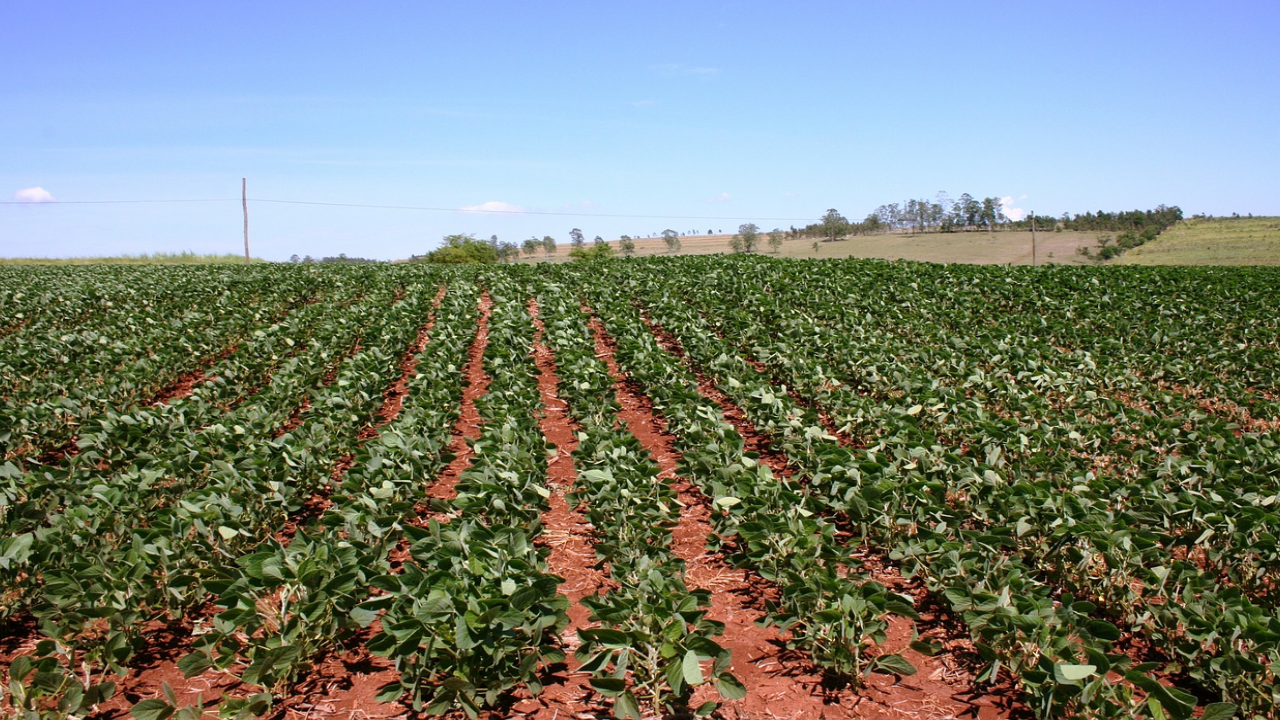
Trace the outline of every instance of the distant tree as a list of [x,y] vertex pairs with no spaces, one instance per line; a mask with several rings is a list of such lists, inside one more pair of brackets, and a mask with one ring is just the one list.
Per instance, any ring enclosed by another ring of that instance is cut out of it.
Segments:
[[576,261],[595,261],[608,259],[614,257],[615,253],[612,247],[606,243],[602,242],[588,248],[584,246],[571,249],[568,256]]
[[827,211],[822,220],[822,226],[823,234],[827,241],[832,242],[846,235],[849,231],[849,221],[835,209],[832,208]]
[[290,258],[290,263],[299,263],[302,261],[300,256],[296,254],[292,254]]
[[341,253],[337,256],[329,256],[323,257],[316,262],[323,264],[368,264],[381,262],[379,260],[359,257],[350,257],[344,253]]
[[505,262],[510,262],[518,258],[520,253],[519,247],[514,242],[504,241],[498,244],[497,253],[500,261]]
[[619,241],[619,247],[622,253],[626,256],[630,256],[634,254],[636,248],[634,240],[628,235],[622,235]]
[[584,245],[584,235],[581,229],[577,228],[573,228],[570,232],[571,244],[573,248],[582,248]]
[[953,206],[953,215],[956,219],[956,224],[968,229],[976,228],[979,224],[982,213],[982,203],[969,194],[964,192]]
[[993,233],[995,226],[1002,222],[1004,218],[1001,200],[997,198],[988,197],[983,199],[981,204],[980,217],[981,223],[987,227],[989,234]]
[[305,264],[310,264],[315,262],[313,258],[309,254],[304,257],[302,262]]
[[549,256],[557,252],[557,244],[555,239],[551,235],[547,235],[541,240],[545,254]]
[[736,254],[744,252],[744,244],[741,235],[735,234],[729,240],[730,251]]
[[600,235],[595,236],[593,241],[595,246],[606,245],[606,242]]
[[542,241],[535,237],[531,237],[523,241],[522,246],[524,252],[527,256],[531,256],[543,247]]
[[784,232],[780,228],[776,228],[768,234],[768,245],[774,254],[779,254],[784,240]]
[[755,253],[759,245],[759,227],[754,223],[746,223],[739,226],[739,232],[732,238],[737,241],[737,247],[734,252]]
[[676,231],[669,229],[662,231],[663,240],[667,247],[669,252],[673,253],[678,252],[681,248],[681,243],[679,235]]
[[492,264],[498,262],[498,251],[486,241],[476,240],[473,235],[454,234],[445,237],[441,247],[415,259],[415,261],[438,264]]
[[812,249],[815,254],[819,252],[820,248],[820,242],[816,241],[814,241],[812,245]]

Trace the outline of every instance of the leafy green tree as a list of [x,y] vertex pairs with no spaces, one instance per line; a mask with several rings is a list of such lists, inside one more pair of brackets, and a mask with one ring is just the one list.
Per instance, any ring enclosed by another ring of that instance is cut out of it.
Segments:
[[779,254],[784,240],[784,233],[780,228],[776,228],[768,234],[768,245],[774,254]]
[[554,255],[557,251],[557,244],[555,239],[549,235],[545,235],[541,242],[546,256]]
[[514,242],[504,241],[499,244],[497,251],[499,260],[503,262],[509,262],[518,258],[520,253],[519,247]]
[[678,252],[681,248],[681,243],[679,235],[675,230],[667,229],[661,232],[663,240],[670,253]]
[[581,229],[577,228],[573,228],[570,232],[571,244],[573,248],[580,248],[584,246],[584,235]]
[[956,216],[957,224],[967,228],[972,228],[978,226],[982,212],[982,203],[977,200],[967,193],[963,193],[953,207],[953,212]]
[[595,236],[593,241],[595,246],[600,246],[606,244],[606,242],[600,235]]
[[475,239],[473,235],[454,234],[445,237],[441,247],[422,256],[418,261],[427,263],[446,264],[493,264],[498,262],[498,251],[487,242]]
[[845,236],[849,231],[849,221],[835,209],[832,208],[827,211],[822,220],[822,226],[823,234],[827,241],[832,242]]
[[531,256],[543,247],[543,242],[534,236],[523,241],[522,246],[524,252],[527,256]]
[[980,214],[981,223],[987,227],[989,233],[992,233],[996,225],[1000,224],[1004,219],[1002,204],[1001,199],[990,197],[982,199]]
[[619,247],[622,253],[626,256],[630,256],[634,254],[636,249],[635,242],[629,235],[622,235],[619,241]]
[[615,252],[612,247],[605,243],[601,242],[589,248],[585,246],[571,249],[568,256],[576,261],[596,261],[608,259],[615,256]]
[[733,236],[730,242],[734,252],[754,253],[760,245],[760,227],[754,223],[744,223],[738,226],[738,234]]

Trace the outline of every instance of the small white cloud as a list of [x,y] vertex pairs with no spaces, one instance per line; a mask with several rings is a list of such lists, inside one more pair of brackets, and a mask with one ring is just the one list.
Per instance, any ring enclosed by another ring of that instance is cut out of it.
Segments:
[[21,189],[15,192],[13,196],[14,200],[19,202],[34,203],[42,203],[55,202],[56,200],[50,192],[41,187],[38,186],[34,187]]
[[728,192],[723,192],[710,198],[708,198],[708,202],[713,202],[713,203],[730,201],[731,197]]
[[1026,215],[1026,210],[1014,206],[1014,203],[1026,198],[1026,195],[1022,195],[1019,200],[1015,200],[1012,196],[1005,196],[1000,199],[1003,212],[1005,216],[1014,221],[1021,221]]
[[526,211],[520,206],[501,201],[488,201],[477,205],[464,206],[458,209],[463,212],[474,213],[522,213]]

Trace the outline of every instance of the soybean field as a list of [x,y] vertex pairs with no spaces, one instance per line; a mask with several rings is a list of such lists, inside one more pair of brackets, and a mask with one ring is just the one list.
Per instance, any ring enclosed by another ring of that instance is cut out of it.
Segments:
[[860,260],[792,260],[753,256],[687,256],[531,265],[0,266],[0,716],[22,718],[594,717],[847,718],[1275,718],[1280,694],[1280,273],[1272,268],[999,267]]

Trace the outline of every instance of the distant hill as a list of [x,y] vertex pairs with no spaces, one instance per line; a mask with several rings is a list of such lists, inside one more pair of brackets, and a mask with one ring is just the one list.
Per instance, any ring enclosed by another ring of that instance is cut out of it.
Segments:
[[1129,251],[1108,264],[1178,265],[1280,265],[1280,217],[1233,217],[1229,218],[1195,218],[1184,221],[1166,231],[1152,241]]
[[[815,251],[813,238],[787,239],[777,255],[792,258],[877,258],[949,263],[1030,265],[1032,261],[1032,237],[1028,231],[1002,230],[989,234],[985,231],[914,233],[900,231],[853,236],[834,242],[819,242]],[[1099,232],[1062,231],[1037,233],[1037,263],[1083,264],[1091,262],[1076,251],[1079,247],[1095,245]],[[730,253],[731,234],[719,235],[682,236],[680,254]],[[635,238],[636,256],[670,255],[661,237]],[[560,246],[554,255],[546,256],[542,251],[522,262],[567,261],[567,246]],[[763,239],[758,255],[774,254]],[[617,251],[618,241],[610,241],[610,245]]]

